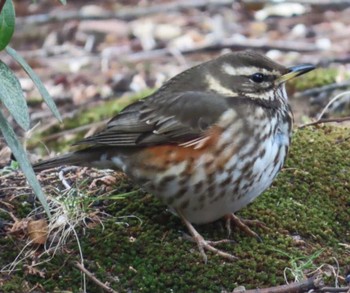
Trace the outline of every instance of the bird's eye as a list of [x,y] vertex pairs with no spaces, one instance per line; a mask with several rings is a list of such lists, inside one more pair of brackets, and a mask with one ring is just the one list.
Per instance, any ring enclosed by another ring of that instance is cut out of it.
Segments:
[[261,73],[257,73],[253,74],[250,78],[253,82],[258,83],[260,83],[264,81],[265,77],[265,75]]

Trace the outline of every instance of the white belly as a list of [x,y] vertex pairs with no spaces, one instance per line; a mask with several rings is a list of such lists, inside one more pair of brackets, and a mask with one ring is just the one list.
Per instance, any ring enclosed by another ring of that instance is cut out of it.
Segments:
[[[264,155],[251,163],[251,168],[246,168],[245,173],[249,175],[247,179],[241,176],[243,167],[248,163],[249,157],[244,161],[239,161],[240,154],[237,154],[228,161],[227,170],[215,176],[215,182],[224,182],[229,177],[231,178],[230,183],[224,186],[219,183],[215,185],[214,192],[215,196],[211,197],[207,191],[209,187],[201,193],[192,193],[192,203],[186,208],[182,210],[187,219],[193,223],[204,223],[211,222],[220,218],[227,214],[236,212],[244,207],[252,201],[269,187],[279,171],[281,169],[287,154],[287,147],[284,147],[289,144],[289,135],[279,134],[276,138],[267,141],[261,145],[261,148],[257,149],[255,153],[252,153],[251,157],[255,157],[263,147],[266,151]],[[206,198],[199,207],[197,203],[204,194]],[[228,171],[231,166],[236,166],[233,172]]]

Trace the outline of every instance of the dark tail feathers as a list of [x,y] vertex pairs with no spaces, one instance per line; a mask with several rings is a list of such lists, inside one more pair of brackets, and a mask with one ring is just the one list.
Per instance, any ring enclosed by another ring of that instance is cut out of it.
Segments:
[[85,156],[78,153],[80,152],[73,152],[67,154],[50,159],[39,162],[33,165],[33,168],[35,172],[39,172],[44,170],[53,168],[65,165],[74,165],[78,166],[83,165],[87,162],[85,161],[84,160],[84,156],[86,160],[86,153]]

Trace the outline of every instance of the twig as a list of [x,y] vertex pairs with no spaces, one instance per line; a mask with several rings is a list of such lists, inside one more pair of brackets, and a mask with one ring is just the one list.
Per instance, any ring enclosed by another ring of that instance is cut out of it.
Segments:
[[346,121],[350,121],[350,116],[348,117],[332,118],[326,119],[322,119],[312,122],[301,125],[297,128],[303,128],[309,126],[318,125],[318,124],[334,122],[339,123]]
[[78,167],[74,166],[68,166],[70,167],[66,167],[61,170],[60,170],[59,174],[59,178],[64,186],[68,190],[72,188],[65,178],[64,177],[65,173],[67,173],[71,171],[74,171],[78,169]]
[[74,265],[85,274],[86,274],[88,278],[89,278],[97,285],[107,292],[114,293],[119,293],[108,286],[103,283],[94,276],[94,274],[87,270],[81,263],[77,262],[76,261]]
[[[267,51],[272,50],[277,50],[287,52],[287,51],[302,52],[312,52],[319,51],[318,47],[312,44],[308,43],[281,41],[270,41],[249,39],[242,41],[232,40],[228,39],[219,43],[212,43],[201,46],[198,46],[194,48],[179,51],[179,53],[184,54],[190,54],[202,52],[213,51],[218,51],[226,48],[236,50],[242,50],[247,49]],[[173,51],[172,51],[167,48],[163,49],[159,49],[147,51],[144,51],[126,56],[122,56],[129,61],[135,62],[137,61],[153,59],[169,55],[169,56],[173,55]]]
[[278,41],[270,41],[255,39],[249,39],[242,41],[238,41],[234,39],[227,39],[227,40],[214,44],[209,44],[204,46],[182,51],[182,53],[196,53],[199,51],[215,51],[220,50],[225,48],[236,49],[257,49],[265,51],[276,49],[277,50],[284,51],[307,52],[313,52],[318,51],[321,49],[314,44],[302,42]]
[[350,62],[350,56],[346,56],[344,57],[328,58],[324,58],[321,60],[315,65],[318,67],[326,67],[330,64],[332,63],[336,63],[345,64]]
[[350,87],[350,82],[349,80],[341,83],[335,83],[331,84],[316,88],[309,89],[302,92],[294,95],[295,98],[299,98],[308,96],[312,96],[317,95],[321,93],[328,92],[332,91],[336,89],[344,89]]
[[59,13],[56,12],[48,14],[43,14],[16,18],[16,25],[39,25],[56,22],[65,22],[71,20],[94,20],[115,19],[119,19],[127,21],[133,20],[140,17],[158,13],[162,13],[172,11],[180,11],[186,9],[212,7],[229,6],[233,4],[234,0],[194,0],[190,1],[185,0],[181,1],[177,1],[145,7],[135,7],[120,9],[114,12],[107,12],[103,14],[83,14],[79,11],[66,11]]
[[343,92],[337,95],[329,101],[320,114],[317,119],[318,121],[321,120],[321,119],[330,106],[332,104],[337,100],[346,95],[349,95],[350,93],[350,91],[347,91]]
[[[317,0],[290,0],[287,2],[294,3],[298,3],[304,5],[316,6],[317,8],[322,9],[327,9],[331,8],[336,9],[342,9],[349,6],[350,2],[349,0],[321,0],[323,1]],[[248,4],[276,4],[276,1],[268,0],[245,0],[244,2]]]
[[267,288],[257,289],[245,290],[241,292],[243,293],[298,293],[307,292],[311,290],[319,289],[323,286],[323,282],[322,279],[316,276],[314,276],[302,282],[296,282],[285,285]]
[[349,285],[348,287],[323,287],[319,289],[314,291],[315,292],[348,292],[350,289]]
[[338,123],[350,120],[350,117],[331,118],[327,119],[322,119],[322,117],[330,106],[333,103],[337,100],[345,95],[346,95],[350,94],[350,91],[345,91],[347,92],[343,92],[337,95],[329,101],[320,114],[315,122],[313,122],[301,125],[299,128],[303,128],[307,126],[315,125],[323,123],[336,122]]
[[349,286],[345,287],[325,287],[323,281],[321,277],[316,275],[302,282],[296,282],[285,285],[278,286],[274,287],[259,289],[243,290],[235,289],[234,292],[245,293],[299,293],[308,292],[318,293],[334,292],[332,293],[339,292],[349,292],[350,288]]

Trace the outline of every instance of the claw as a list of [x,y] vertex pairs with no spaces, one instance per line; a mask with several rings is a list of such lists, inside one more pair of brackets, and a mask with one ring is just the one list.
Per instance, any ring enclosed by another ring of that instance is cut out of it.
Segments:
[[203,238],[197,231],[193,226],[183,215],[180,211],[177,211],[177,213],[187,227],[189,231],[192,236],[191,239],[196,242],[200,253],[201,254],[205,264],[206,262],[207,264],[207,256],[205,252],[205,250],[207,250],[213,252],[213,253],[231,261],[232,261],[238,258],[235,256],[218,249],[214,247],[215,245],[225,243],[231,243],[234,241],[226,239],[225,239],[218,241],[208,241]]
[[228,236],[230,236],[231,232],[231,225],[232,223],[237,227],[248,235],[253,237],[257,239],[257,240],[261,242],[262,240],[260,236],[255,232],[248,227],[250,226],[254,226],[262,228],[266,230],[270,229],[263,223],[257,220],[245,220],[241,219],[232,213],[225,216],[226,220],[226,228],[228,232]]

